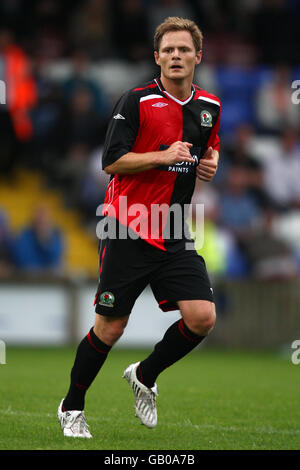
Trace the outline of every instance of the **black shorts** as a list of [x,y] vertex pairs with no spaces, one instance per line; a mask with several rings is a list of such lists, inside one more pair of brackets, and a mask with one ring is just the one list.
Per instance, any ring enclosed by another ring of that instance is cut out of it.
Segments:
[[96,313],[106,316],[124,316],[130,314],[135,302],[146,286],[150,286],[159,306],[163,311],[178,310],[177,300],[207,300],[213,302],[213,295],[204,260],[195,250],[188,250],[182,249],[174,253],[163,251],[158,249],[141,239],[106,239],[100,241],[99,260],[99,283],[94,303]]

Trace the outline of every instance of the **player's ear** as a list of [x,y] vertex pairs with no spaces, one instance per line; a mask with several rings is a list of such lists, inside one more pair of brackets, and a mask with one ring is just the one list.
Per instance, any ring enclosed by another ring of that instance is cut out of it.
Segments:
[[154,51],[154,55],[155,61],[157,65],[160,65],[159,55],[157,51]]
[[196,62],[195,60],[196,65],[200,64],[202,59],[202,50],[198,51],[196,53]]

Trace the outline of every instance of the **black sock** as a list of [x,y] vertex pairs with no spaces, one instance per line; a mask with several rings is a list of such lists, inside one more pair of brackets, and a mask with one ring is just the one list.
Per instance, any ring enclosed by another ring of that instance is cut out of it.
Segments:
[[182,358],[197,346],[206,336],[200,336],[190,331],[183,321],[182,318],[169,327],[161,341],[155,345],[154,351],[144,360],[140,364],[137,370],[137,377],[143,384],[150,388],[152,388],[158,375],[164,370]]
[[93,327],[78,346],[74,364],[71,373],[71,382],[69,390],[63,402],[63,411],[72,410],[84,410],[85,393],[97,375],[100,369],[104,363],[111,347],[102,342],[96,335],[93,330]]

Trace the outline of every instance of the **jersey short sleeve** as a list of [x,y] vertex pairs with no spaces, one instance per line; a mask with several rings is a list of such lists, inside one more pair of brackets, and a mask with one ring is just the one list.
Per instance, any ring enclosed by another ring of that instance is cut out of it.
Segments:
[[219,111],[217,119],[213,127],[207,144],[207,148],[211,147],[210,146],[215,150],[219,151],[220,149],[220,139],[218,134],[220,126],[220,125],[221,105],[220,103],[219,110]]
[[133,146],[137,136],[139,128],[139,101],[133,92],[128,92],[123,95],[117,103],[113,111],[109,124],[105,140],[102,161],[102,167],[103,169],[116,161],[131,150]]

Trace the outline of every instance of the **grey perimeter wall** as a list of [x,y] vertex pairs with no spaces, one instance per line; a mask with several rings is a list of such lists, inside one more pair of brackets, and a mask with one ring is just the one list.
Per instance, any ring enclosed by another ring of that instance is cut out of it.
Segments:
[[[93,307],[96,285],[92,282],[66,279],[54,280],[14,279],[0,283],[0,339],[7,345],[64,345],[76,343],[84,336],[93,324],[95,316]],[[206,342],[206,347],[224,347],[234,349],[272,349],[291,344],[295,340],[300,338],[300,280],[291,282],[281,281],[264,282],[252,281],[215,283],[214,287],[217,310],[217,324]],[[160,311],[150,290],[146,289],[137,301],[124,334],[117,347],[150,347],[160,340],[168,326],[179,318],[179,311],[164,313]]]

